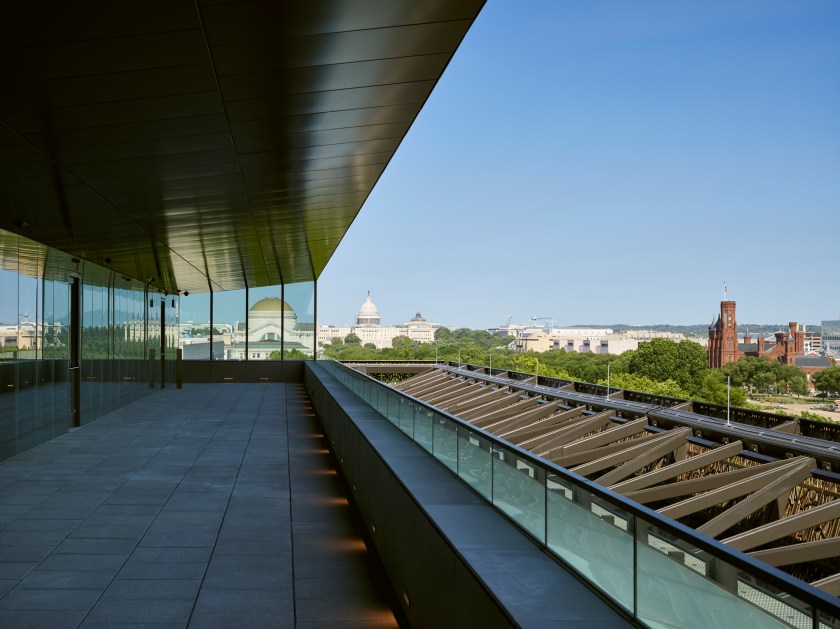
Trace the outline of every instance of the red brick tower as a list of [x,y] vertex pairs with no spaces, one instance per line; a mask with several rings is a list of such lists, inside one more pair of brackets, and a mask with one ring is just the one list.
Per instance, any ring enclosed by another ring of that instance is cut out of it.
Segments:
[[738,348],[737,327],[735,315],[736,307],[736,301],[721,301],[720,329],[720,366],[733,362],[738,361]]
[[709,368],[718,368],[725,364],[737,361],[739,354],[738,349],[737,326],[735,316],[736,301],[725,300],[721,302],[720,316],[715,320],[709,328],[709,339],[708,343],[709,363]]

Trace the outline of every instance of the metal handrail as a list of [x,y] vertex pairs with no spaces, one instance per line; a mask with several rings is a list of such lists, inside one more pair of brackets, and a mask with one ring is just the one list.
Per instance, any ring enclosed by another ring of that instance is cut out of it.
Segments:
[[[721,542],[631,500],[565,468],[561,467],[447,412],[437,408],[351,368],[329,357],[326,362],[336,364],[356,378],[369,381],[390,391],[398,394],[419,406],[437,414],[499,446],[512,452],[548,473],[558,476],[613,505],[685,541],[719,559],[723,560],[772,586],[780,589],[813,606],[815,620],[821,611],[840,618],[840,600],[800,580],[785,572],[731,548]],[[522,529],[530,538],[535,537],[527,531]],[[548,544],[538,540],[541,545]]]

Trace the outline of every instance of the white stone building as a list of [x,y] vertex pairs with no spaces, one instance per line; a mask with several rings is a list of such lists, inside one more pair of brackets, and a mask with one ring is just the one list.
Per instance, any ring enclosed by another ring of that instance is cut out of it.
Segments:
[[236,321],[233,326],[233,343],[226,347],[226,358],[230,360],[244,360],[247,354],[248,360],[267,360],[273,352],[297,350],[311,356],[314,348],[314,333],[312,324],[298,324],[297,315],[291,306],[277,297],[268,297],[257,301],[249,310],[247,327],[245,322]]
[[320,348],[331,344],[334,338],[343,339],[352,332],[360,338],[362,344],[372,343],[379,349],[392,347],[392,342],[395,337],[405,336],[414,341],[423,343],[433,341],[435,332],[441,325],[427,322],[418,311],[414,318],[405,324],[393,326],[382,326],[379,312],[368,293],[366,300],[362,305],[357,315],[353,326],[345,327],[329,326],[323,325],[318,327],[318,344]]

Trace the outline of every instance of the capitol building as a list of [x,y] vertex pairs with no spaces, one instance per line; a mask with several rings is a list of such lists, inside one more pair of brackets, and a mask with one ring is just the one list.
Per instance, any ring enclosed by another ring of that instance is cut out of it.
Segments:
[[390,348],[395,337],[404,336],[414,341],[421,342],[430,342],[434,340],[434,333],[441,325],[427,322],[418,311],[414,318],[402,325],[382,327],[379,313],[368,292],[366,300],[362,305],[355,319],[355,325],[345,327],[327,326],[323,325],[318,327],[317,341],[320,348],[332,344],[332,339],[337,338],[344,340],[347,335],[354,333],[360,338],[362,344],[372,343],[377,349]]

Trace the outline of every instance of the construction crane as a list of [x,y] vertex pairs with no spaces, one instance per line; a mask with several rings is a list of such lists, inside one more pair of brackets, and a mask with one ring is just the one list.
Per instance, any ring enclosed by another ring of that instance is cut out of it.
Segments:
[[550,329],[553,327],[553,318],[551,317],[531,317],[531,321],[533,322],[540,321],[547,321],[548,325],[543,327]]

